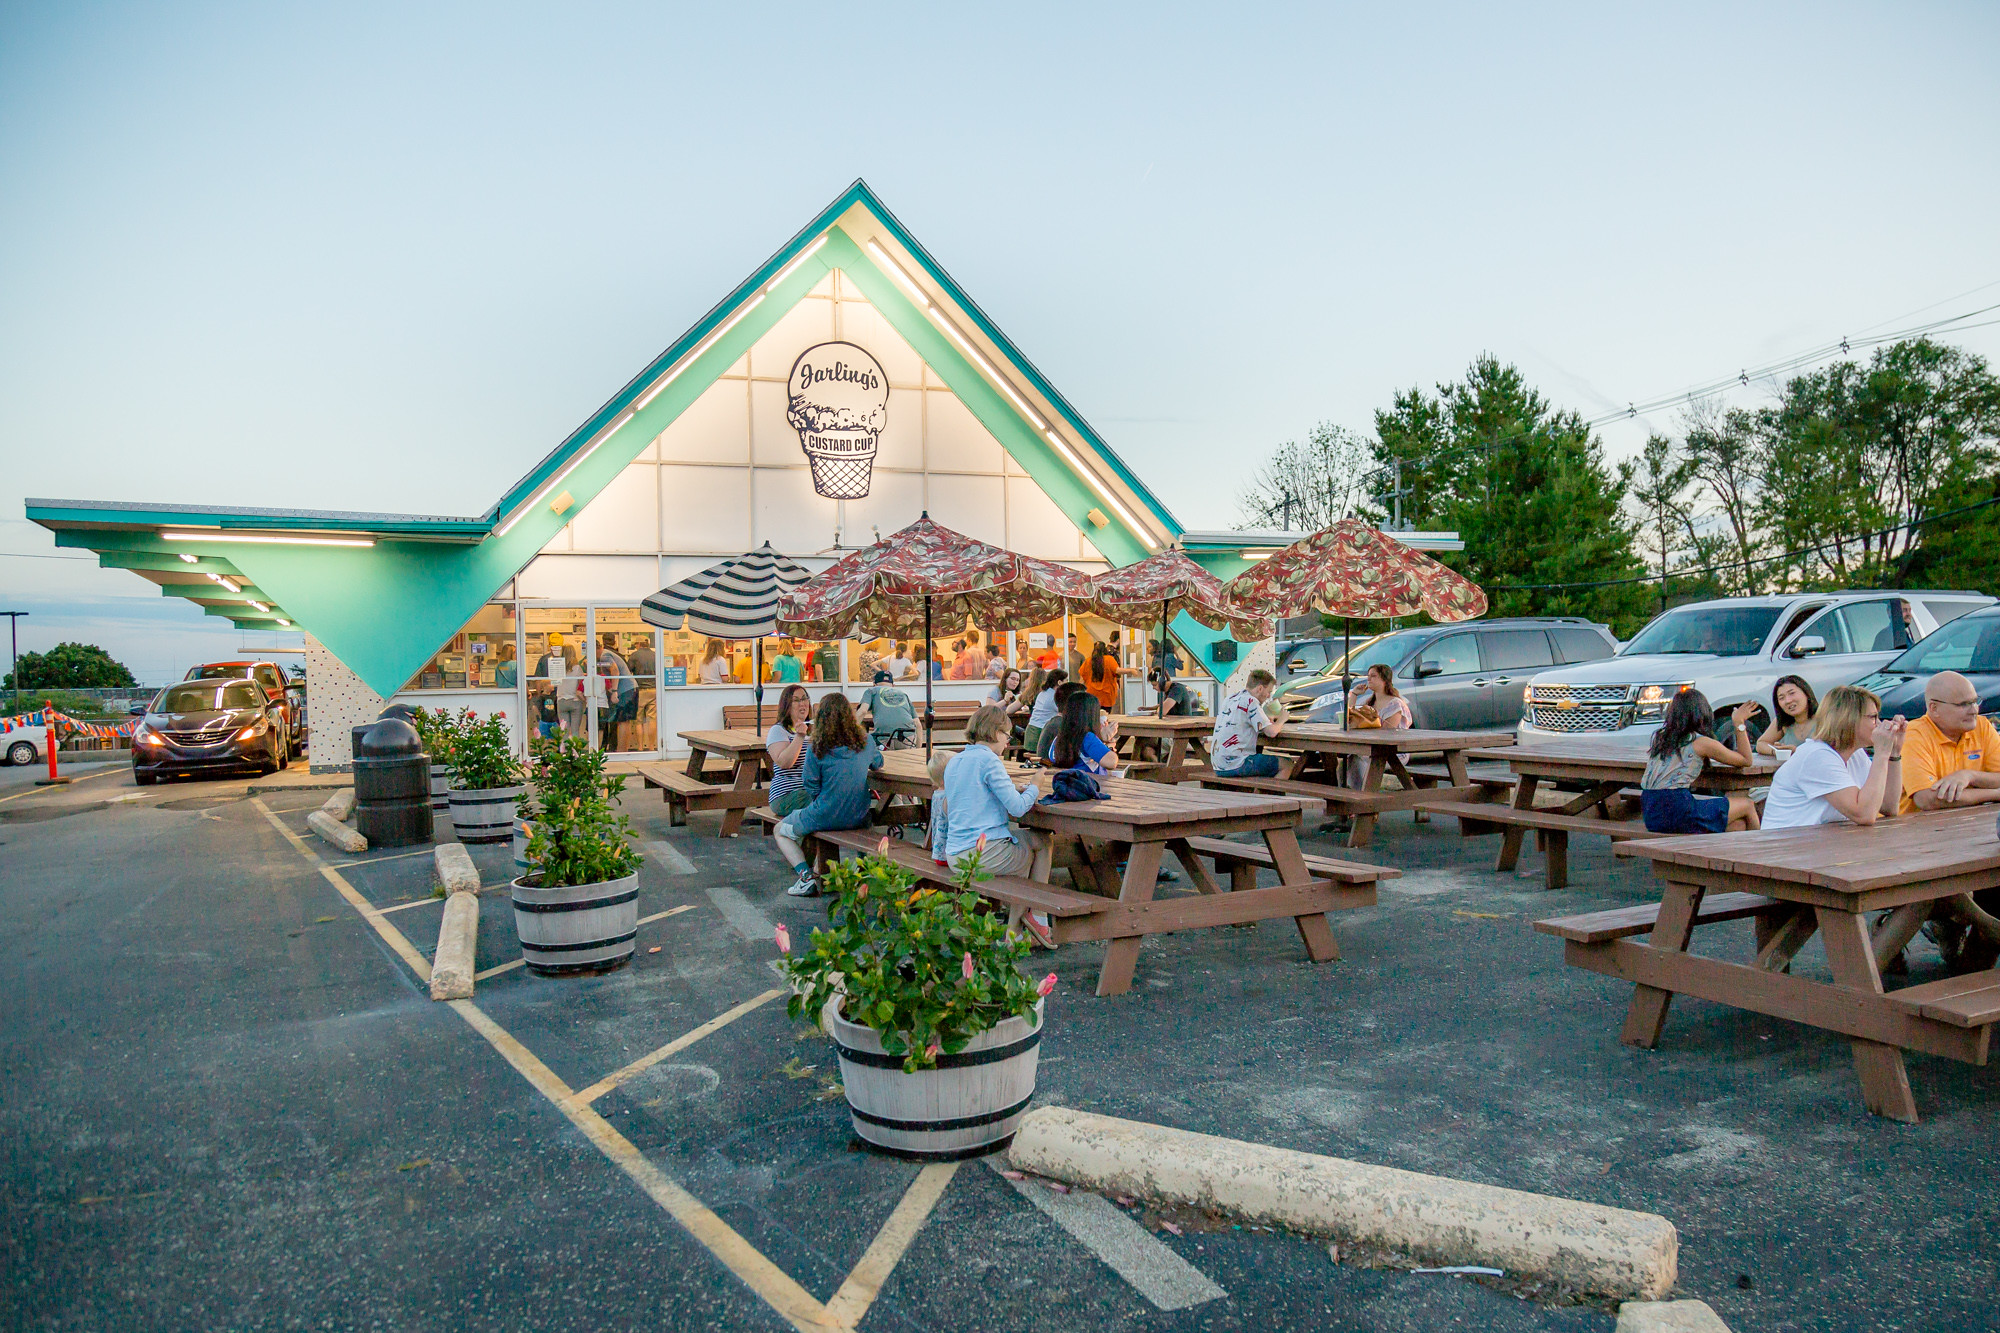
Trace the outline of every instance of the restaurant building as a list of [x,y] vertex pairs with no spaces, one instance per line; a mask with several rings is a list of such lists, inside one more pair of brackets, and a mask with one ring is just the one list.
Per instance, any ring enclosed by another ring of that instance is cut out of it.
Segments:
[[[304,631],[315,770],[346,766],[351,724],[373,718],[388,701],[506,713],[518,739],[567,729],[620,756],[673,754],[680,730],[720,726],[722,705],[752,702],[751,643],[720,644],[643,623],[637,605],[666,584],[765,543],[813,571],[923,515],[981,540],[1097,573],[1177,543],[1182,530],[1156,497],[861,182],[855,183],[635,376],[478,518],[30,499],[26,516],[54,532],[57,545],[84,548],[244,628]],[[1072,632],[1081,651],[1115,634],[1125,666],[1145,667],[1144,631],[1084,617],[1009,634],[976,625],[938,626],[934,673],[939,698],[983,696],[990,661],[1059,663]],[[765,681],[802,680],[811,692],[863,689],[879,660],[916,655],[920,643],[765,641]],[[1244,660],[1236,645],[1182,617],[1175,629],[1183,673],[1209,686]],[[1227,539],[1187,543],[1195,557],[1226,578],[1244,564]],[[1142,674],[1133,675],[1126,698],[1142,701]]]

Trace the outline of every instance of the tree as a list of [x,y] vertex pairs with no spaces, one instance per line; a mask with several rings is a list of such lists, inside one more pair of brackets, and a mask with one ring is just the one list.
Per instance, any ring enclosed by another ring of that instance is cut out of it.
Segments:
[[1638,533],[1638,547],[1659,576],[1663,609],[1670,572],[1687,564],[1698,543],[1688,493],[1695,481],[1694,460],[1679,453],[1667,437],[1650,435],[1637,462],[1625,464],[1622,473],[1630,498],[1641,517]]
[[1722,572],[1721,588],[1754,596],[1761,586],[1761,570],[1756,560],[1764,545],[1760,493],[1765,460],[1754,414],[1741,409],[1722,410],[1710,403],[1692,407],[1686,415],[1684,447],[1696,484],[1708,493],[1727,528],[1730,540],[1722,558],[1735,566]]
[[1314,426],[1304,441],[1288,441],[1279,445],[1238,500],[1244,520],[1250,526],[1295,531],[1319,531],[1363,509],[1374,458],[1371,443],[1361,435],[1329,422]]
[[[1599,442],[1576,413],[1558,410],[1525,384],[1519,370],[1485,355],[1472,364],[1461,382],[1438,385],[1435,396],[1416,388],[1396,395],[1392,408],[1377,413],[1378,456],[1403,460],[1405,511],[1422,527],[1456,529],[1467,549],[1445,560],[1487,589],[1494,615],[1577,614],[1612,623],[1621,636],[1642,623],[1649,611],[1651,591],[1642,584],[1618,581],[1645,577],[1634,547],[1634,524],[1622,509],[1627,479],[1606,467]],[[1510,588],[1505,585],[1594,584],[1565,588]]]
[[38,688],[61,689],[120,688],[136,687],[137,682],[129,670],[97,645],[63,642],[45,654],[29,652],[20,656],[17,671],[9,671],[0,688],[16,689],[16,676],[23,691]]

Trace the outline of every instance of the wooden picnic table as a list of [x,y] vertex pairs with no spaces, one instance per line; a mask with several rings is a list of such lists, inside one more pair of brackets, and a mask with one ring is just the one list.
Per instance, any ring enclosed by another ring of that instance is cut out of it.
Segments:
[[1157,766],[1144,769],[1139,775],[1159,783],[1178,784],[1211,771],[1207,743],[1214,726],[1215,718],[1196,715],[1161,717],[1152,714],[1114,715],[1121,746],[1129,739],[1135,758],[1137,741],[1155,741],[1164,743],[1164,752]]
[[[1276,778],[1265,779],[1210,776],[1204,784],[1315,796],[1353,817],[1346,846],[1361,847],[1371,842],[1377,815],[1383,811],[1419,808],[1425,801],[1470,797],[1482,791],[1468,778],[1466,752],[1512,740],[1506,732],[1461,732],[1425,729],[1343,728],[1329,724],[1285,721],[1277,735],[1260,737],[1259,749],[1279,754],[1286,762]],[[1404,755],[1440,755],[1445,762],[1450,786],[1441,786],[1433,775],[1411,773],[1404,761]],[[1341,759],[1367,757],[1368,770],[1361,789],[1344,785]],[[1401,791],[1384,791],[1384,779],[1393,773],[1402,785]]]
[[[1112,777],[1100,781],[1107,800],[1034,805],[1018,822],[1056,837],[1076,839],[1077,859],[1071,871],[1080,889],[1117,900],[1110,908],[1052,920],[1055,941],[1109,939],[1096,993],[1111,996],[1129,990],[1144,935],[1293,917],[1312,961],[1329,961],[1340,957],[1325,912],[1375,904],[1375,880],[1397,876],[1395,869],[1304,857],[1296,834],[1308,801],[1256,792],[1227,792]],[[886,754],[883,767],[871,774],[871,784],[886,795],[927,799],[932,788],[918,753],[904,751]],[[1154,898],[1158,868],[1169,851],[1178,859],[1196,893]],[[1052,771],[1008,762],[1009,778],[1047,789]],[[1232,860],[1232,888],[1222,888],[1202,861]],[[1277,871],[1279,885],[1255,888],[1255,867],[1261,863]],[[1225,842],[1230,833],[1259,833],[1264,845]],[[1051,857],[1037,857],[1036,879],[1048,882]]]
[[[1636,983],[1620,1041],[1649,1049],[1658,1042],[1673,994],[1681,993],[1850,1036],[1864,1101],[1870,1112],[1913,1123],[1918,1119],[1902,1055],[1908,1049],[1984,1065],[1993,1026],[2000,1018],[2000,969],[1978,972],[1885,992],[1880,968],[1902,950],[1940,899],[2000,885],[2000,843],[1991,809],[1983,808],[1895,818],[1866,828],[1848,825],[1631,841],[1617,847],[1618,855],[1650,858],[1665,888],[1652,925],[1622,932],[1563,930],[1567,963]],[[1736,963],[1694,954],[1689,949],[1694,926],[1728,915],[1709,912],[1723,898],[1757,918],[1755,962]],[[1816,933],[1821,935],[1834,980],[1829,984],[1785,972],[1795,953]],[[1887,917],[1871,931],[1868,915],[1886,909]],[[1624,937],[1650,931],[1649,943]]]
[[[1618,840],[1650,837],[1636,813],[1614,814],[1610,803],[1638,787],[1649,761],[1645,750],[1580,740],[1531,747],[1510,745],[1472,751],[1471,759],[1505,762],[1516,779],[1512,806],[1485,805],[1477,813],[1448,802],[1423,804],[1432,812],[1458,815],[1464,834],[1501,832],[1503,837],[1495,868],[1500,873],[1515,869],[1527,830],[1534,829],[1545,856],[1545,884],[1551,890],[1567,885],[1567,840],[1570,832],[1597,833]],[[1769,785],[1781,761],[1759,754],[1747,768],[1707,763],[1693,790],[1704,795],[1742,794]],[[1543,783],[1562,791],[1568,798],[1553,807],[1536,804]]]
[[742,825],[745,809],[764,803],[764,779],[770,765],[764,735],[750,729],[684,730],[678,736],[691,747],[685,773],[694,782],[719,788],[726,776],[730,784],[712,804],[725,809],[720,836],[735,836]]

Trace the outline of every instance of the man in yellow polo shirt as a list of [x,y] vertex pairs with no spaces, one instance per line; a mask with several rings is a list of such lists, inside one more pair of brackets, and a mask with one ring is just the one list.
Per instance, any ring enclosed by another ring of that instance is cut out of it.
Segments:
[[1926,715],[1909,726],[1905,734],[1903,760],[1903,792],[1899,814],[1967,807],[2000,800],[2000,733],[1980,712],[1979,695],[1969,679],[1956,671],[1940,671],[1925,686]]

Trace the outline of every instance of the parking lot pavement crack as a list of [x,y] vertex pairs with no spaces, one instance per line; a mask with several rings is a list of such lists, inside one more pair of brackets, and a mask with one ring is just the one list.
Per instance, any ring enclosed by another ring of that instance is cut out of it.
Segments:
[[[1068,1233],[1160,1311],[1182,1310],[1228,1295],[1225,1290],[1187,1262],[1101,1195],[1084,1191],[1057,1194],[1038,1181],[1008,1179],[1014,1190]],[[993,1171],[1002,1172],[1001,1157],[986,1158]]]

